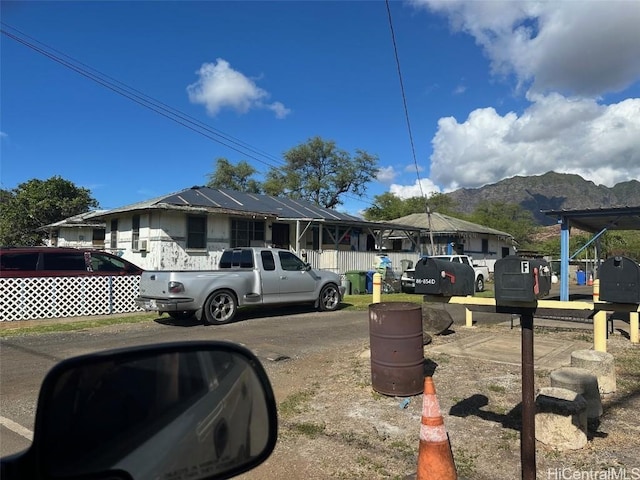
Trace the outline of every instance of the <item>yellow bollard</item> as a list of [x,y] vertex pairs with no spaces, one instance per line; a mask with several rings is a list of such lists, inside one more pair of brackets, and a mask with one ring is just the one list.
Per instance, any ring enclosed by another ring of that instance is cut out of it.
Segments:
[[634,312],[630,312],[630,337],[631,343],[635,344],[639,343],[639,325],[640,321],[639,320],[640,315],[638,311]]
[[373,276],[372,284],[373,296],[373,303],[380,303],[381,301],[382,279],[382,275],[376,271]]
[[597,351],[606,352],[607,350],[606,342],[607,326],[607,320],[606,318],[607,312],[603,310],[596,312],[593,318],[594,338],[594,350]]
[[465,326],[468,328],[472,328],[473,326],[473,314],[471,310],[467,308],[465,308]]
[[595,303],[600,301],[599,296],[599,286],[600,282],[599,279],[595,279],[593,282],[593,302]]

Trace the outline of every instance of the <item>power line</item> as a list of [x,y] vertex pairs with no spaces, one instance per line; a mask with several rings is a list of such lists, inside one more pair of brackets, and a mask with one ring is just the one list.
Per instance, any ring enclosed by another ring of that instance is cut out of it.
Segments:
[[404,88],[404,85],[395,36],[392,19],[389,0],[386,0],[386,4],[388,19],[392,40],[397,68],[406,121],[413,159],[417,178],[421,196],[425,201],[425,209],[427,216],[431,250],[431,254],[435,253],[434,244],[434,240],[432,231],[431,216],[431,211],[424,192],[422,186],[413,138],[410,119],[408,111],[406,96]]
[[390,30],[394,52],[396,63],[400,86],[401,93],[410,143],[413,159],[419,186],[422,198],[424,196],[415,149],[407,103],[403,79],[395,36],[391,13],[389,0],[386,0],[386,5]]
[[[19,36],[4,29],[0,30],[6,36],[65,67],[132,101],[201,135],[269,167],[278,169],[285,162],[223,132],[203,123],[195,118],[161,102],[70,57],[32,38],[3,22],[3,26],[17,32]],[[279,162],[279,166],[259,158],[257,154],[269,160]]]
[[[260,163],[270,168],[279,169],[286,163],[282,160],[232,136],[210,126],[187,114],[176,109],[116,79],[105,74],[82,62],[36,39],[4,22],[0,22],[3,27],[0,32],[15,41],[65,67],[123,97],[209,139]],[[370,205],[374,204],[373,200],[364,194],[358,197],[343,193],[343,197]]]

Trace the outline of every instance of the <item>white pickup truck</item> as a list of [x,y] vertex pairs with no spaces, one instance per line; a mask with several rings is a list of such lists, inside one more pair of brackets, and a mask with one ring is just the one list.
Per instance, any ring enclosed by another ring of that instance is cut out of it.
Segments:
[[[474,270],[475,274],[475,291],[478,292],[484,291],[485,283],[489,276],[489,269],[485,266],[474,265],[471,257],[467,255],[436,255],[429,258],[436,258],[464,264],[471,266]],[[413,293],[415,290],[415,268],[404,270],[401,277],[401,288],[404,293]]]
[[339,275],[330,271],[314,270],[289,250],[247,247],[224,250],[221,256],[217,270],[203,271],[144,271],[141,276],[140,293],[135,303],[145,311],[167,312],[173,319],[186,319],[194,316],[208,324],[226,324],[233,320],[239,307],[252,305],[312,303],[322,311],[332,311],[338,308],[343,297],[345,289],[341,284]]

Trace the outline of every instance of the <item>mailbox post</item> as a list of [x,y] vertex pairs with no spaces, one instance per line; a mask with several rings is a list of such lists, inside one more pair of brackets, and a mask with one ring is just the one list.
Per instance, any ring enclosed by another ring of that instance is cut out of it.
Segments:
[[508,256],[495,262],[494,272],[496,311],[502,313],[519,314],[521,319],[522,395],[521,463],[522,480],[536,480],[535,430],[535,411],[533,317],[537,306],[537,300],[549,294],[551,283],[551,273],[547,262],[536,259],[527,259],[515,256]]

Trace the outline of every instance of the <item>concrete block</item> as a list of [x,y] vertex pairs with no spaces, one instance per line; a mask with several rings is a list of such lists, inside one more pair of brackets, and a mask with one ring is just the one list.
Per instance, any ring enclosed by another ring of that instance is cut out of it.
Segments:
[[587,402],[586,414],[588,419],[599,419],[603,412],[597,377],[586,369],[575,367],[562,367],[551,372],[550,377],[550,382],[552,387],[565,388],[574,392],[581,394]]
[[560,450],[573,450],[583,448],[587,443],[587,402],[582,395],[567,389],[555,387],[546,387],[541,389],[536,398],[535,432],[536,440]]
[[591,350],[576,350],[571,353],[571,367],[583,368],[589,371],[597,377],[599,390],[601,394],[608,394],[616,392],[616,379],[614,359],[613,355],[607,352]]

